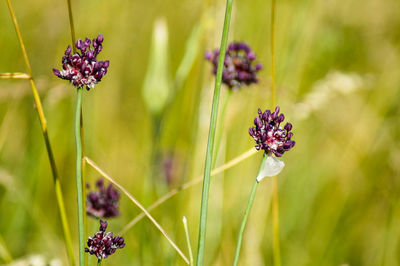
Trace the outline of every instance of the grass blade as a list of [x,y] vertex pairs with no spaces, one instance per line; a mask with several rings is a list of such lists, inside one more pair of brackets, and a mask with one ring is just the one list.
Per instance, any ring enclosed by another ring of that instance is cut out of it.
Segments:
[[26,68],[29,76],[30,76],[29,81],[31,86],[36,109],[38,114],[43,134],[50,164],[53,177],[55,191],[63,229],[64,236],[66,243],[67,254],[71,265],[75,265],[75,264],[72,246],[72,242],[70,234],[68,222],[65,209],[63,197],[58,174],[55,161],[50,142],[48,135],[47,124],[39,94],[32,76],[32,72],[30,64],[24,44],[22,38],[16,17],[12,6],[10,0],[7,0],[8,7],[10,12],[19,42],[23,55]]
[[233,0],[227,0],[226,5],[225,16],[220,48],[220,52],[215,84],[214,94],[213,98],[209,131],[205,163],[203,184],[200,215],[199,231],[197,255],[197,261],[196,265],[201,266],[204,264],[204,257],[205,243],[206,229],[208,205],[210,178],[214,145],[215,134],[217,121],[220,92],[222,81],[222,75],[226,51],[229,29]]

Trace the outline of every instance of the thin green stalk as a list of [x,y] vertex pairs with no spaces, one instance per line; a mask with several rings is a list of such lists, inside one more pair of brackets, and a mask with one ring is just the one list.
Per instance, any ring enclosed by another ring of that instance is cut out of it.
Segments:
[[23,54],[25,65],[27,70],[35,104],[42,130],[43,135],[50,164],[53,177],[54,185],[57,201],[59,211],[62,224],[63,232],[66,244],[67,254],[69,259],[70,265],[75,265],[72,244],[66,212],[59,178],[53,153],[48,135],[47,124],[39,94],[32,76],[32,72],[30,64],[25,47],[23,42],[21,33],[19,28],[15,14],[11,4],[10,0],[6,0],[8,5],[9,9],[20,45]]
[[194,265],[194,261],[192,249],[190,238],[187,222],[187,220],[185,216],[183,216],[183,219],[182,219],[184,227],[186,238],[187,243],[188,247],[189,256],[190,264],[188,265],[192,266]]
[[84,240],[84,212],[83,203],[82,168],[82,152],[81,133],[80,128],[82,99],[82,94],[83,88],[79,87],[77,90],[77,99],[75,117],[75,128],[76,150],[76,174],[77,192],[78,214],[78,222],[79,244],[79,258],[80,266],[85,265]]
[[[278,180],[277,176],[272,178],[272,202],[273,224],[273,258],[275,266],[281,266],[280,246],[279,213],[279,201]],[[276,4],[276,0],[271,0],[271,110],[275,109],[276,86],[275,60],[275,24]]]
[[[75,47],[76,41],[76,37],[74,23],[72,8],[71,0],[67,0],[68,13],[69,19],[70,28],[72,45],[71,45],[73,53],[77,52]],[[85,153],[84,146],[85,148],[84,141],[83,119],[82,107],[80,113],[80,128],[82,153],[82,157],[84,157]],[[84,173],[85,167],[85,161],[82,161],[82,181],[83,195],[86,195],[86,182]],[[87,218],[88,217],[84,216],[84,235],[86,239],[87,225]],[[83,205],[84,210],[86,210],[86,200],[85,202],[84,200]]]
[[71,0],[67,0],[68,11],[70,27],[71,34],[72,46],[73,53],[76,53],[75,42],[76,44],[76,38],[74,24],[72,9]]
[[220,147],[223,134],[223,131],[226,114],[227,107],[232,94],[232,90],[228,89],[224,100],[222,106],[219,118],[219,122],[217,124],[216,139],[215,152],[212,165],[213,169],[215,167],[216,161],[217,160]]
[[98,259],[97,266],[100,266],[101,264],[101,259]]
[[271,104],[271,108],[275,108],[275,95],[276,89],[275,84],[276,80],[275,65],[275,14],[276,6],[275,1],[277,0],[271,0],[271,34],[270,38],[271,42],[271,48],[270,52],[271,58]]
[[205,242],[206,230],[207,216],[209,192],[210,181],[210,177],[214,145],[214,142],[216,127],[218,112],[218,108],[222,78],[222,74],[226,52],[232,6],[233,0],[227,0],[223,30],[221,41],[219,58],[213,99],[212,106],[208,139],[206,154],[204,174],[202,194],[200,215],[199,234],[198,240],[197,261],[196,266],[202,266],[204,263],[204,258]]
[[[251,208],[252,207],[256,192],[259,182],[255,179],[250,195],[248,202],[242,221],[238,236],[237,244],[234,257],[233,266],[234,266],[238,265],[239,257],[245,228],[249,215]],[[259,171],[258,170],[257,177],[262,170],[266,157],[264,154],[262,161],[261,160]]]

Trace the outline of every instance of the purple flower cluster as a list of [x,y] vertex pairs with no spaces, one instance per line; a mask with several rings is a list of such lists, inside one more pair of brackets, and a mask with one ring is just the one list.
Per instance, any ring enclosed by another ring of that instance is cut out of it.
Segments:
[[[101,52],[102,48],[103,37],[101,33],[92,41],[86,37],[85,41],[79,40],[77,41],[75,47],[81,51],[71,55],[71,46],[68,46],[62,59],[62,70],[53,69],[54,74],[58,77],[70,81],[74,86],[79,87],[86,86],[87,90],[92,89],[96,83],[100,82],[102,77],[106,74],[109,66],[109,61],[97,61],[97,55]],[[93,47],[91,50],[91,43]]]
[[258,150],[263,149],[267,155],[273,153],[277,157],[281,157],[285,152],[290,150],[295,145],[295,141],[291,140],[294,133],[290,132],[292,128],[292,123],[286,123],[284,127],[280,129],[280,124],[284,121],[285,117],[283,113],[279,114],[280,109],[278,105],[273,113],[267,109],[263,114],[261,110],[262,109],[258,109],[258,116],[256,116],[254,121],[255,127],[249,128],[249,133],[257,143],[256,148]]
[[[97,190],[87,193],[87,206],[86,210],[87,214],[95,217],[102,218],[107,218],[114,217],[119,215],[118,207],[120,196],[119,192],[110,184],[106,188],[104,185],[104,179],[99,179],[96,183]],[[86,186],[89,188],[89,185]]]
[[85,248],[85,252],[87,252],[91,255],[95,255],[99,260],[107,258],[111,254],[115,253],[116,250],[124,247],[125,245],[123,237],[117,236],[113,237],[113,233],[111,232],[105,233],[107,226],[107,222],[100,220],[100,232],[97,232],[93,237],[89,237],[87,241],[88,248]]
[[[257,59],[255,54],[246,43],[242,42],[234,42],[229,45],[226,53],[222,77],[222,81],[231,89],[236,90],[241,87],[247,85],[258,82],[257,73],[263,67],[259,63],[254,65],[254,61]],[[220,52],[217,48],[213,53],[209,52],[206,53],[205,58],[210,61],[213,65],[213,74],[215,75],[217,71],[218,61]]]

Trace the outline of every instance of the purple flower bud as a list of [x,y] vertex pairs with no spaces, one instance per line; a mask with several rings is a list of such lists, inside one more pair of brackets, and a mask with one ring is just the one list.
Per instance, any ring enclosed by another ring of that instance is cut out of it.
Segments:
[[120,195],[118,191],[110,184],[105,188],[103,179],[99,179],[96,183],[97,190],[88,193],[86,198],[87,200],[87,206],[86,210],[87,214],[94,217],[103,218],[110,218],[115,217],[119,215],[119,210],[118,212]]
[[286,126],[285,124],[284,128],[286,131],[290,131],[292,128],[292,124],[288,122],[287,124],[286,122]]
[[54,68],[53,67],[53,72],[56,76],[61,77],[60,71]]
[[237,43],[237,50],[241,50],[246,51],[244,52],[248,55],[249,52],[250,54],[250,50],[251,51],[249,46],[245,43],[243,42],[239,42],[241,43]]
[[100,226],[99,230],[102,232],[105,232],[107,228],[108,225],[107,222],[100,219]]
[[254,132],[253,128],[249,128],[249,132],[250,136],[254,137],[255,135],[255,130]]
[[263,124],[262,121],[259,116],[256,116],[254,122],[254,123],[259,130],[261,128]]
[[283,122],[285,117],[284,118],[284,114],[280,114],[278,118],[278,122],[280,123]]
[[262,149],[267,154],[273,153],[276,157],[280,157],[287,151],[294,147],[296,141],[290,140],[294,133],[289,132],[292,128],[292,123],[286,123],[283,129],[279,125],[284,121],[285,117],[284,114],[279,114],[280,109],[277,106],[272,114],[270,110],[266,110],[263,114],[259,108],[258,112],[258,116],[255,117],[254,121],[255,127],[249,128],[249,134],[256,142],[255,148],[258,150]]
[[270,115],[270,110],[266,110],[262,115],[262,118],[264,121],[268,121],[269,118],[271,114]]
[[90,46],[91,42],[92,41],[88,38],[86,38],[84,44],[85,48]]
[[212,53],[208,51],[206,51],[205,55],[205,59],[210,60],[212,59]]
[[125,245],[123,237],[117,236],[113,237],[112,232],[107,233],[105,232],[107,227],[107,222],[100,220],[100,232],[95,233],[94,237],[89,237],[87,241],[88,247],[84,250],[91,255],[94,255],[100,260],[104,259],[113,254],[118,249],[122,249]]
[[65,52],[66,57],[67,56],[71,54],[71,47],[69,44]]
[[65,71],[53,70],[55,75],[63,79],[69,80],[74,86],[79,87],[86,86],[87,89],[93,88],[96,83],[100,82],[101,78],[108,72],[101,68],[104,67],[106,70],[110,62],[107,61],[100,66],[96,60],[97,55],[99,54],[102,49],[101,42],[103,42],[103,36],[100,34],[97,38],[93,40],[93,50],[90,46],[92,42],[87,37],[84,42],[80,39],[76,42],[75,47],[81,51],[72,55],[71,54],[71,48],[69,45],[65,51],[65,55],[62,59],[62,69]]
[[100,33],[97,38],[97,42],[100,44],[103,42],[104,38],[102,34]]
[[[256,58],[255,54],[246,43],[242,42],[229,43],[224,62],[223,76],[222,80],[230,89],[235,90],[246,85],[258,82],[257,73],[261,68],[261,64],[254,65],[254,61]],[[204,57],[212,63],[213,67],[212,73],[216,75],[218,64],[219,56],[220,52],[217,48],[213,53],[207,52]]]
[[[83,44],[83,41],[80,39],[79,39],[76,44],[76,48],[79,49],[81,49]],[[68,47],[70,47],[69,45]]]
[[252,51],[250,51],[247,55],[248,59],[251,60],[255,60],[256,58],[256,56],[254,52]]

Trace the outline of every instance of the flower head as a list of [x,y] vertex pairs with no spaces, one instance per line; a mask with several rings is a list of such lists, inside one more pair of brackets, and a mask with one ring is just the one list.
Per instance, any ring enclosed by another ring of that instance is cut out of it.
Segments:
[[96,183],[97,190],[89,192],[87,195],[87,207],[86,211],[88,215],[100,218],[107,218],[114,217],[119,215],[118,206],[120,195],[118,191],[110,184],[105,188],[103,179],[99,179]]
[[113,233],[111,232],[106,233],[107,223],[108,222],[100,220],[100,226],[99,231],[93,237],[89,237],[87,241],[88,248],[85,248],[85,252],[87,252],[91,255],[95,255],[100,260],[106,258],[117,250],[123,248],[125,245],[123,237],[117,236],[113,237]]
[[[247,85],[258,82],[256,74],[263,67],[259,63],[254,65],[254,61],[257,59],[255,54],[246,43],[242,42],[234,42],[229,45],[226,53],[222,77],[222,81],[231,89],[236,90],[241,87]],[[218,60],[220,52],[217,48],[213,53],[209,52],[206,53],[205,58],[210,61],[213,65],[213,74],[215,75],[217,72]]]
[[279,114],[280,109],[278,105],[273,113],[267,109],[263,114],[261,110],[262,109],[258,109],[258,116],[256,116],[254,121],[255,127],[249,128],[249,133],[257,143],[256,148],[258,150],[263,149],[267,155],[273,153],[277,157],[281,157],[285,152],[290,150],[295,145],[295,141],[291,140],[294,133],[290,132],[292,128],[292,123],[286,123],[284,127],[280,127],[280,124],[284,121],[285,117],[283,113]]
[[[75,47],[81,51],[71,55],[71,47],[68,46],[62,59],[62,70],[53,69],[54,74],[58,77],[70,81],[74,86],[79,87],[86,86],[87,90],[93,88],[96,83],[100,82],[102,77],[106,74],[109,66],[109,61],[97,61],[97,56],[102,50],[103,35],[99,34],[97,38],[94,38],[92,41],[86,37],[85,41],[79,40],[77,41]],[[90,48],[91,43],[94,49]]]

